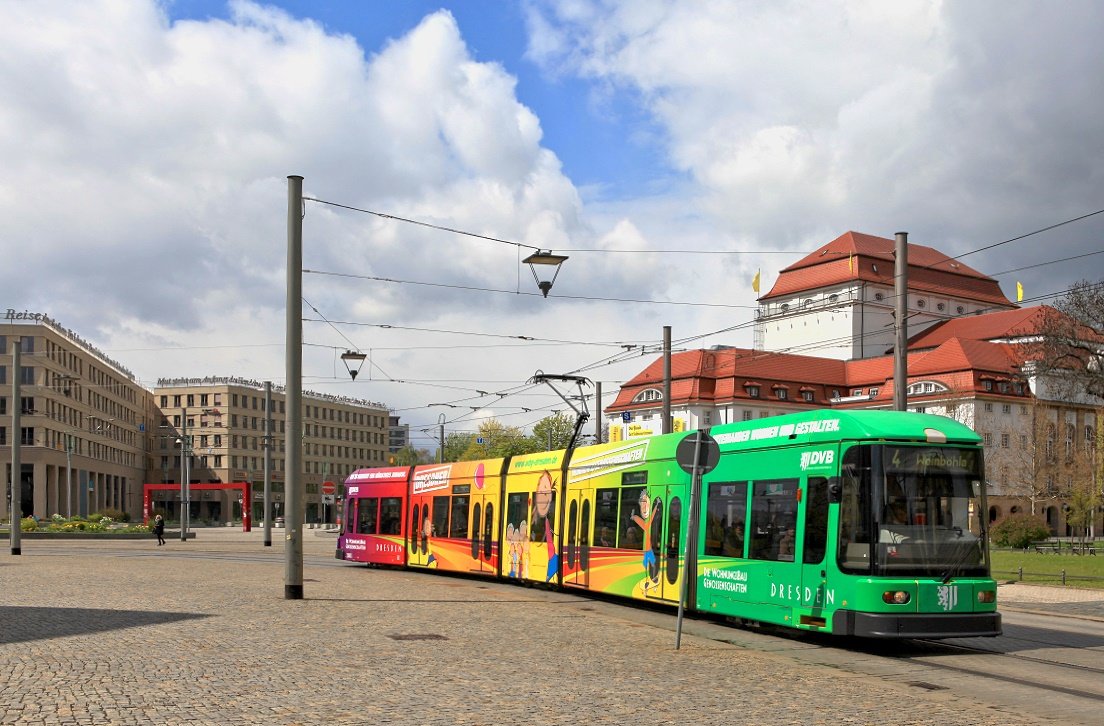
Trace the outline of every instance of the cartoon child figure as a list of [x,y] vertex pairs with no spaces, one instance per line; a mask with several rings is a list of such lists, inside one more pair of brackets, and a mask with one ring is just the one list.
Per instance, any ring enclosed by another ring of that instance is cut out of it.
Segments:
[[508,577],[515,578],[519,576],[519,568],[520,552],[517,539],[518,530],[515,529],[512,523],[508,523],[507,527],[506,538],[508,546],[510,566]]
[[526,520],[522,520],[517,527],[515,536],[517,543],[518,565],[518,578],[524,579],[528,576],[529,566],[529,554],[528,529]]
[[548,564],[546,581],[551,581],[559,569],[559,555],[556,551],[554,535],[550,513],[552,500],[555,484],[550,473],[546,470],[540,476],[534,498],[535,511],[534,522],[538,516],[543,520],[545,540],[548,550]]
[[434,533],[432,521],[428,517],[423,520],[422,544],[423,552],[428,553],[428,558],[426,561],[426,566],[433,565],[437,560],[429,547],[430,540]]
[[654,552],[651,546],[651,527],[656,511],[652,508],[647,490],[642,490],[639,497],[640,514],[633,514],[630,519],[641,528],[643,544],[643,566],[645,573],[645,579],[642,585],[643,592],[646,596],[649,589],[658,585],[658,566]]

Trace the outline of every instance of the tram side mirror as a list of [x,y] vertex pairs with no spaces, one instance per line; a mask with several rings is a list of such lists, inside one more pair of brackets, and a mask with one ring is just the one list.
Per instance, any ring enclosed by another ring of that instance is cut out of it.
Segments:
[[842,486],[839,477],[830,477],[828,485],[828,499],[829,503],[838,503],[842,501]]

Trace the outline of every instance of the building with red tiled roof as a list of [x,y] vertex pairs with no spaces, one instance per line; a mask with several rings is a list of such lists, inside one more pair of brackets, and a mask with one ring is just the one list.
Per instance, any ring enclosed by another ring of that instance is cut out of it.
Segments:
[[[894,345],[893,316],[895,295],[894,284],[895,269],[894,240],[849,231],[781,271],[770,291],[758,299],[760,304],[755,325],[755,347],[760,350],[802,352],[843,360],[882,356]],[[997,281],[927,246],[908,244],[909,330],[918,333],[940,322],[998,310],[1016,309],[1002,292]]]
[[[1017,511],[1043,514],[1055,534],[1068,535],[1062,501],[1091,471],[1096,454],[1097,412],[1092,406],[1060,399],[1033,372],[1030,344],[1058,311],[1045,307],[1018,309],[1004,297],[994,280],[928,247],[909,245],[910,337],[907,359],[907,409],[953,417],[980,432],[985,443],[991,521]],[[757,321],[755,349],[726,347],[680,352],[671,357],[670,408],[675,432],[817,408],[892,408],[894,404],[894,361],[888,350],[892,345],[893,241],[849,232],[784,270],[769,293],[759,299],[763,306]],[[605,411],[611,440],[662,432],[663,362],[658,358],[622,386],[615,401]],[[1086,336],[1104,341],[1099,332],[1086,329]]]

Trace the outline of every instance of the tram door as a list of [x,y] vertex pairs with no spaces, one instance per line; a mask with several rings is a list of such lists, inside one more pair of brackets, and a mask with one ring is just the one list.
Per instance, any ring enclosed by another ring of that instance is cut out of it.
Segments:
[[829,600],[833,599],[827,578],[827,568],[825,562],[828,538],[828,479],[824,477],[808,477],[802,515],[802,539],[799,553],[802,564],[802,603],[807,607],[818,609],[830,604]]
[[564,555],[561,564],[563,568],[565,586],[589,587],[590,545],[591,547],[594,492],[593,488],[569,490],[565,505],[565,534],[563,542]]
[[495,497],[484,494],[476,494],[471,496],[472,506],[469,522],[470,530],[470,542],[472,561],[471,567],[473,571],[489,574],[495,573],[496,567],[496,561],[494,557],[495,545],[497,539],[494,518],[496,514]]
[[682,521],[685,486],[665,486],[663,497],[656,497],[652,504],[656,515],[652,518],[649,542],[654,558],[654,576],[646,594],[646,598],[677,602],[680,595],[681,579],[683,571],[683,558],[685,551],[685,541]]
[[412,497],[410,507],[407,515],[409,520],[408,561],[410,565],[426,566],[430,559],[429,542],[432,531],[432,522],[428,497]]

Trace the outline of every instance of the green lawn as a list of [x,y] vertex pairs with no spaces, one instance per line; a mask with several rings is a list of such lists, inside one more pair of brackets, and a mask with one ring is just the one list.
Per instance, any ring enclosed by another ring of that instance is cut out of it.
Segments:
[[1014,550],[991,550],[992,576],[999,581],[1019,580],[1019,572],[1022,567],[1023,582],[1046,584],[1061,584],[1061,574],[1064,569],[1066,576],[1066,584],[1078,587],[1097,588],[1104,589],[1104,549],[1098,545],[1097,555],[1073,555],[1064,550],[1062,554],[1044,554]]

